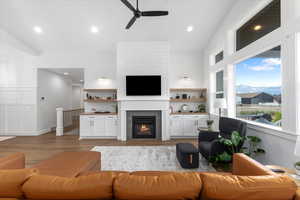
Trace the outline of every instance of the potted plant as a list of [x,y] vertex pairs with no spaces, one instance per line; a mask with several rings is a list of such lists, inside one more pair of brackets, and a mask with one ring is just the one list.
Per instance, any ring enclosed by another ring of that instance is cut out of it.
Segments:
[[294,164],[295,170],[297,175],[300,176],[300,161],[299,161]]
[[208,131],[212,131],[212,126],[214,122],[215,121],[210,118],[210,114],[209,113],[209,118],[210,119],[206,120]]
[[265,150],[259,147],[260,144],[262,140],[259,137],[255,136],[246,136],[246,139],[248,143],[248,147],[244,147],[243,150],[244,148],[244,153],[249,156],[253,158],[260,154],[264,154],[265,152]]
[[233,131],[230,138],[222,138],[224,137],[220,136],[219,142],[225,146],[226,146],[228,150],[212,158],[212,162],[219,162],[228,163],[232,161],[232,157],[234,153],[238,153],[242,150],[240,150],[240,145],[244,142],[245,138],[241,136],[240,135],[237,131]]
[[202,113],[205,113],[206,111],[206,105],[204,104],[200,104],[198,107],[198,111]]

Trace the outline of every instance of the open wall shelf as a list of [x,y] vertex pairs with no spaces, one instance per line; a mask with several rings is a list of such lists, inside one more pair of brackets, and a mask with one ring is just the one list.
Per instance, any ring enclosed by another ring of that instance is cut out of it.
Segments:
[[206,92],[208,90],[205,88],[172,88],[171,87],[170,92],[202,92],[202,91]]
[[117,102],[117,100],[115,99],[85,99],[84,102],[97,103],[104,103]]
[[188,102],[192,103],[196,103],[198,102],[200,103],[204,103],[206,102],[206,98],[193,98],[191,99],[170,99],[170,102],[177,102],[190,103]]
[[207,97],[207,89],[205,88],[171,88],[170,91],[170,103],[171,115],[195,115],[208,114],[206,113],[207,109],[206,107]]
[[84,89],[85,92],[108,92],[117,93],[117,89]]

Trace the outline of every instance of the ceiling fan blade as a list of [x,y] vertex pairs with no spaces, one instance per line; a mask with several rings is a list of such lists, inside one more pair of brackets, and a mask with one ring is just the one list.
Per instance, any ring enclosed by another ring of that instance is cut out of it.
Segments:
[[126,29],[130,29],[130,28],[135,22],[137,18],[134,16],[129,22],[126,27]]
[[143,13],[142,11],[142,16],[146,16],[147,17],[148,16],[150,17],[155,16],[165,16],[169,14],[169,12],[167,11],[144,11]]
[[129,0],[121,0],[122,3],[126,5],[125,6],[129,8],[132,12],[136,12],[136,9],[127,1]]

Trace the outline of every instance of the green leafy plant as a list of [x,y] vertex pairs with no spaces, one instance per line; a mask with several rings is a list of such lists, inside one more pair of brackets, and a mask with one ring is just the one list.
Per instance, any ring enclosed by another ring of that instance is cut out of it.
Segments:
[[[242,137],[237,131],[233,131],[230,138],[229,139],[222,137],[220,137],[219,142],[227,147],[228,150],[210,159],[211,162],[228,162],[232,161],[232,158],[233,154],[238,153],[244,153],[249,156],[253,158],[258,155],[260,154],[264,154],[265,150],[262,148],[260,148],[260,144],[262,140],[259,137],[255,136],[250,136]],[[248,142],[248,146],[241,148],[240,147],[244,142]],[[300,161],[299,163],[299,169],[300,167]]]
[[246,139],[249,145],[247,146],[249,147],[244,147],[243,150],[244,148],[244,153],[249,156],[253,158],[259,154],[264,154],[265,152],[266,151],[262,148],[260,148],[260,144],[262,140],[259,137],[255,136],[247,136]]
[[240,153],[240,147],[244,141],[245,139],[244,137],[240,136],[240,135],[237,131],[233,131],[230,138],[228,138],[228,139],[221,136],[220,137],[219,142],[225,146],[226,146],[228,150],[210,159],[212,160],[209,161],[214,162],[228,162],[232,161],[232,157],[234,153]]

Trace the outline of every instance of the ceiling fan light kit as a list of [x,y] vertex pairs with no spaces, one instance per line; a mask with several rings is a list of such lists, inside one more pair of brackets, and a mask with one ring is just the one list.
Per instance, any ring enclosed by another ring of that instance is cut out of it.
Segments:
[[143,17],[154,17],[163,16],[167,16],[169,12],[167,11],[140,11],[139,8],[139,0],[136,0],[136,8],[133,7],[131,3],[127,0],[121,0],[122,3],[133,12],[133,16],[129,22],[126,27],[126,29],[130,29],[134,23],[135,23],[138,18]]

